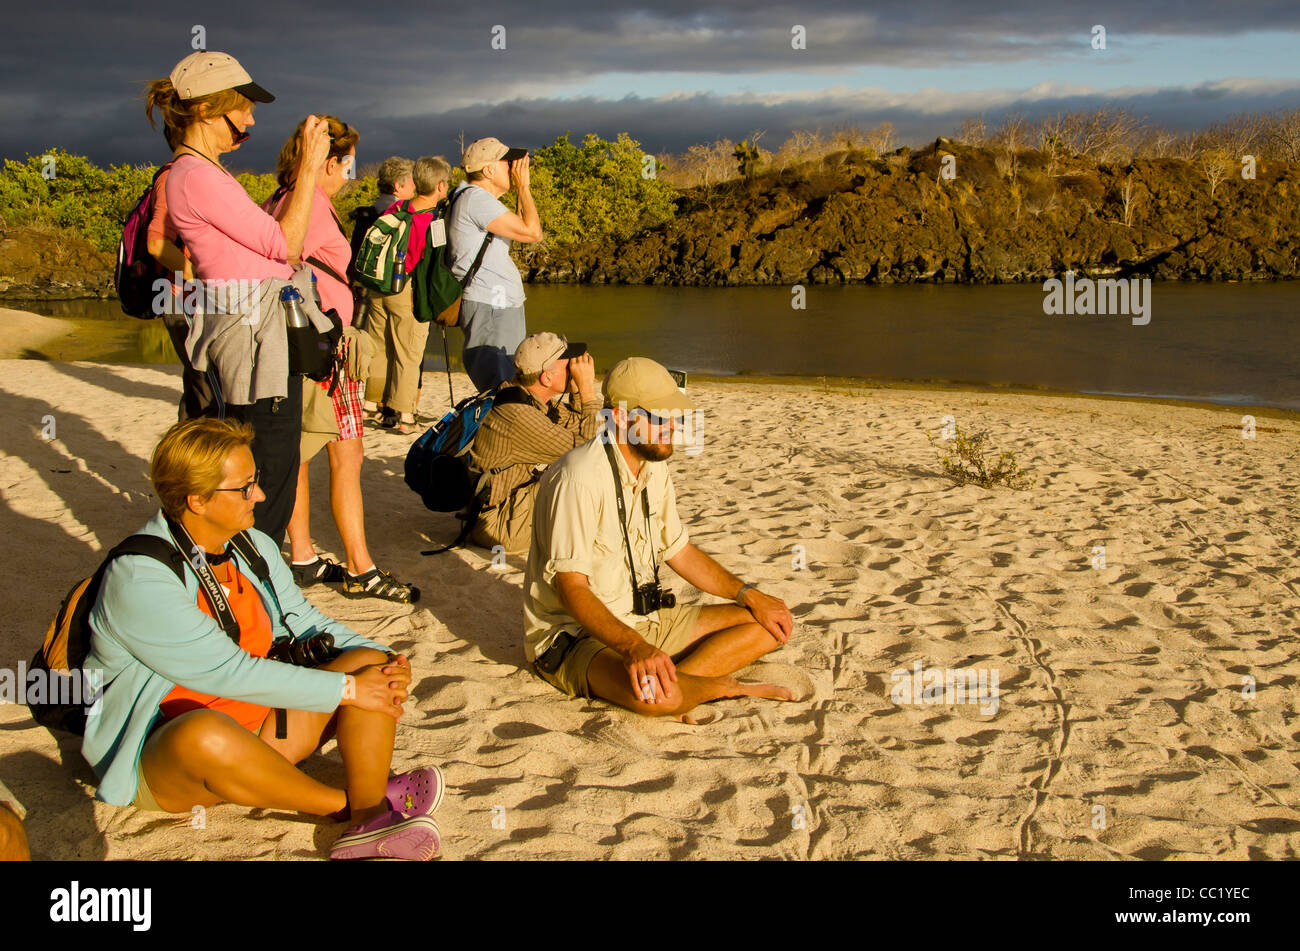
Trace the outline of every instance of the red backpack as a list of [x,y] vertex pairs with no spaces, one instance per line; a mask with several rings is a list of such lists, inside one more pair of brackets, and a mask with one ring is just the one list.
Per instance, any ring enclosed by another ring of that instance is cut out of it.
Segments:
[[169,162],[157,170],[152,181],[124,221],[122,237],[119,242],[114,275],[114,283],[121,307],[127,315],[144,319],[158,317],[151,304],[157,296],[156,281],[167,276],[165,270],[147,250],[148,228],[155,209],[155,191],[159,177],[173,165]]

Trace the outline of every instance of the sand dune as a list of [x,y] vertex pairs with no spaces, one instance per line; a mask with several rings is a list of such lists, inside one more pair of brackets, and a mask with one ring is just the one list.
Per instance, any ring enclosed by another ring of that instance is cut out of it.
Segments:
[[[521,667],[520,558],[497,567],[477,548],[423,559],[417,552],[454,536],[453,518],[425,512],[400,478],[407,438],[369,434],[364,475],[370,545],[380,562],[426,591],[417,607],[351,601],[318,586],[310,596],[325,611],[411,655],[417,679],[398,737],[397,767],[440,762],[452,788],[439,814],[446,858],[1027,858],[1280,858],[1300,855],[1300,780],[1295,716],[1300,625],[1300,422],[1261,416],[1255,440],[1241,438],[1241,411],[1106,400],[894,389],[707,383],[692,388],[704,411],[700,453],[673,457],[680,509],[701,548],[790,605],[798,623],[790,645],[743,675],[791,686],[797,703],[723,701],[706,708],[703,726],[640,720],[603,704],[564,699]],[[0,513],[4,539],[2,667],[29,657],[64,592],[108,547],[154,512],[146,475],[148,451],[172,419],[180,380],[173,368],[5,361],[0,379]],[[0,706],[0,776],[26,804],[33,856],[40,858],[321,858],[340,827],[229,805],[201,817],[149,815],[92,801],[93,777],[72,741],[57,742],[19,707]],[[1029,491],[952,486],[924,435],[950,413],[964,429],[989,429],[994,447],[1014,449],[1035,480]],[[982,704],[917,682],[915,702],[895,702],[920,661],[921,670],[996,673],[997,693]],[[327,513],[325,463],[313,467],[317,546],[336,555],[341,547]],[[337,781],[342,767],[332,745],[306,768]],[[432,416],[447,406],[439,380],[424,392],[421,411]]]

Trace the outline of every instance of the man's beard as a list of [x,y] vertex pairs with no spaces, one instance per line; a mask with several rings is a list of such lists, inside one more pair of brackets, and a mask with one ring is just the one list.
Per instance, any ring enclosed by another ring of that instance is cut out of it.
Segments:
[[665,444],[632,442],[628,445],[634,453],[644,460],[649,461],[664,461],[670,457],[673,451],[673,446],[671,442]]

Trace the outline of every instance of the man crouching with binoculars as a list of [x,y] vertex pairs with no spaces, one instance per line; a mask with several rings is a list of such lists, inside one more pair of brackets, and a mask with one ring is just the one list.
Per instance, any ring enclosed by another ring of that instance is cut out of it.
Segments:
[[[616,364],[603,383],[607,426],[593,440],[568,452],[542,476],[535,505],[532,539],[524,585],[526,654],[539,677],[571,697],[599,697],[646,716],[671,716],[692,724],[689,712],[698,704],[722,698],[748,696],[791,701],[791,691],[771,684],[741,684],[730,675],[789,641],[793,616],[783,602],[738,579],[692,543],[678,517],[672,480],[666,464],[682,414],[696,409],[665,368],[647,358],[633,357]],[[733,601],[733,605],[677,605],[675,596],[659,583],[662,563],[702,591]]]

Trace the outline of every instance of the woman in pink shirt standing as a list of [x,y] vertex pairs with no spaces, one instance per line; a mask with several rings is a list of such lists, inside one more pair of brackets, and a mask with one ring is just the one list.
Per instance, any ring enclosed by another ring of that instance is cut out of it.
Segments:
[[[152,82],[147,93],[147,113],[160,108],[169,144],[179,142],[165,186],[168,219],[185,246],[197,278],[210,286],[291,278],[290,261],[298,260],[308,228],[316,176],[330,146],[327,124],[311,116],[303,126],[299,182],[307,187],[289,203],[279,222],[257,206],[234,177],[221,165],[220,156],[237,148],[249,135],[255,103],[275,100],[229,54],[201,50],[182,59],[167,78]],[[250,423],[257,434],[252,446],[260,486],[267,497],[255,509],[255,526],[280,543],[295,503],[302,407],[300,380],[255,374],[243,403],[231,402],[235,381],[217,378],[216,403],[204,411]]]
[[[362,384],[341,371],[334,382],[332,403],[339,436],[326,444],[330,470],[330,501],[334,519],[345,548],[347,569],[315,553],[310,528],[309,458],[300,463],[295,506],[288,528],[293,574],[301,588],[320,582],[342,583],[342,594],[353,597],[377,597],[408,604],[419,600],[419,588],[400,582],[373,562],[366,541],[360,474],[363,458]],[[272,211],[278,217],[286,213],[298,192],[310,189],[313,195],[311,215],[301,257],[313,268],[323,311],[335,310],[345,328],[353,324],[354,298],[346,278],[352,250],[331,201],[351,176],[359,133],[334,116],[321,116],[328,126],[330,149],[317,174],[314,186],[298,184],[303,123],[287,140],[280,153],[277,176],[284,193]],[[345,346],[359,347],[358,335],[345,332]],[[304,385],[329,390],[330,382],[308,382]]]

